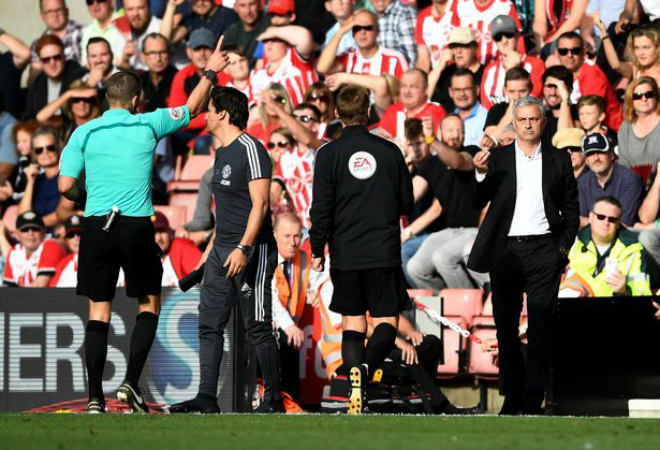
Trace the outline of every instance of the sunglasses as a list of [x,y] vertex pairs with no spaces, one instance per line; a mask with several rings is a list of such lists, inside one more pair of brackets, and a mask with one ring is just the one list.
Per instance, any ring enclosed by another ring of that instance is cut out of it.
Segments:
[[71,239],[75,237],[80,237],[82,233],[79,231],[73,231],[65,233],[65,237],[67,239]]
[[632,95],[632,99],[635,100],[640,100],[644,98],[649,100],[655,98],[655,93],[652,91],[648,91],[644,92],[638,93],[633,93]]
[[293,117],[303,123],[308,123],[311,121],[315,122],[318,121],[314,118],[310,116],[306,115],[295,115],[294,113]]
[[515,34],[516,33],[508,32],[507,32],[498,33],[498,34],[492,37],[495,42],[500,42],[505,36],[507,39],[511,39],[514,38]]
[[274,98],[274,100],[275,102],[280,103],[284,105],[287,103],[287,99],[283,97],[278,97],[280,96]]
[[88,6],[90,6],[94,4],[95,3],[104,3],[108,0],[86,0],[87,7]]
[[90,98],[82,97],[75,97],[71,99],[71,102],[72,104],[81,103],[81,102],[90,104],[94,101]]
[[56,145],[53,144],[45,146],[41,147],[35,147],[34,150],[35,155],[39,155],[43,153],[45,151],[54,152],[58,151]]
[[34,233],[42,231],[42,229],[37,227],[27,227],[20,230],[19,231],[23,233],[36,232]]
[[287,141],[281,141],[277,142],[269,142],[267,143],[267,147],[269,150],[273,150],[276,146],[277,147],[284,149],[288,148],[289,144]]
[[365,31],[370,32],[375,30],[373,29],[375,29],[373,25],[354,25],[352,28],[352,34],[356,34],[361,31]]
[[616,224],[620,221],[620,217],[614,217],[596,213],[594,211],[594,214],[598,220],[602,221],[606,220],[611,224]]
[[57,62],[62,60],[63,58],[63,54],[59,54],[55,55],[46,57],[41,57],[39,58],[40,60],[43,64],[47,64],[51,62]]
[[325,94],[318,94],[314,93],[309,96],[310,101],[311,100],[318,100],[323,102],[327,102],[329,101],[329,97]]
[[577,56],[581,55],[583,51],[583,47],[573,47],[571,48],[558,48],[557,50],[559,55],[561,56],[565,56],[569,54],[569,51],[572,55]]

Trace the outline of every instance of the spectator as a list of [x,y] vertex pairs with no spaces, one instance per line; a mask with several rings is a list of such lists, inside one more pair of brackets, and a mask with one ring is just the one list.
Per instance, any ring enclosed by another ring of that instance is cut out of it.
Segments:
[[91,120],[100,116],[100,103],[97,94],[97,90],[93,88],[89,88],[82,80],[75,80],[70,84],[70,89],[63,94],[54,101],[45,106],[37,115],[37,121],[44,123],[50,121],[52,117],[61,110],[64,111],[62,131],[62,141],[65,145],[75,128]]
[[620,164],[629,167],[639,175],[646,184],[650,178],[652,172],[656,167],[656,162],[660,160],[660,90],[654,79],[649,77],[642,77],[634,80],[626,89],[625,102],[625,120],[622,124],[618,136]]
[[251,75],[251,80],[254,96],[258,97],[262,91],[271,83],[280,83],[285,87],[294,106],[302,102],[305,91],[317,78],[313,65],[310,59],[314,44],[311,33],[303,27],[292,25],[272,26],[266,29],[258,38],[264,45],[264,55],[265,63],[263,68],[254,70]]
[[[479,45],[479,59],[481,64],[485,65],[489,63],[491,59],[495,57],[497,50],[490,29],[490,24],[499,16],[503,15],[510,16],[514,21],[517,30],[521,30],[522,26],[517,13],[515,6],[511,0],[458,0],[452,3],[452,11],[456,26],[467,28],[472,28],[477,36],[477,41]],[[524,43],[520,40],[518,43],[518,50],[521,54],[525,52]]]
[[580,226],[586,226],[589,222],[589,207],[599,198],[607,195],[615,198],[623,205],[621,221],[624,225],[632,227],[637,221],[637,212],[642,200],[644,189],[641,179],[629,169],[616,163],[614,153],[609,145],[609,141],[599,132],[585,137],[582,146],[587,166],[591,169],[585,176],[578,180],[578,184],[580,215]]
[[541,135],[545,145],[550,145],[552,139],[557,131],[568,128],[574,127],[574,121],[578,119],[577,108],[570,101],[571,91],[573,84],[573,75],[570,70],[562,66],[552,66],[547,69],[543,75],[542,79],[543,83],[543,99],[547,108],[545,116],[546,124]]
[[66,220],[64,224],[65,230],[65,242],[70,252],[60,260],[56,267],[54,277],[50,280],[49,287],[63,288],[68,287],[76,287],[77,283],[77,277],[78,257],[81,233],[83,229],[80,216],[74,214]]
[[435,133],[427,121],[423,123],[420,118],[411,118],[405,120],[405,153],[406,161],[412,177],[415,202],[412,212],[407,216],[407,225],[401,232],[402,250],[402,265],[405,277],[410,286],[415,286],[407,273],[407,263],[417,251],[429,234],[442,229],[441,210],[440,204],[431,191],[426,187],[428,184],[427,179],[434,179],[442,173],[438,166],[438,159],[430,154],[430,145],[425,139],[434,137]]
[[473,30],[468,28],[455,28],[451,33],[448,40],[448,48],[443,51],[439,62],[429,74],[429,86],[427,94],[431,95],[433,101],[440,103],[447,111],[453,111],[455,106],[449,94],[449,85],[454,71],[460,68],[468,69],[475,74],[475,80],[477,85],[481,84],[484,67],[479,61],[478,54],[478,47]]
[[551,3],[544,0],[534,0],[534,10],[533,29],[539,50],[545,43],[546,45],[542,54],[546,57],[550,52],[550,44],[559,38],[564,33],[577,31],[583,19],[589,0],[557,0]]
[[279,334],[280,362],[283,389],[295,399],[300,394],[299,373],[299,352],[305,340],[305,335],[301,327],[300,321],[307,308],[318,306],[318,290],[322,281],[328,276],[323,273],[319,273],[311,270],[311,255],[307,252],[300,249],[302,234],[302,226],[298,219],[293,214],[281,214],[276,218],[274,226],[274,234],[278,252],[278,264],[272,279],[272,299],[273,321],[276,327],[283,332]]
[[[379,29],[379,23],[377,17],[368,10],[357,10],[352,19],[344,23],[322,51],[316,67],[319,73],[326,75],[342,71],[350,73],[367,74],[379,76],[383,74],[389,74],[398,78],[402,76],[409,66],[403,54],[396,50],[388,48],[378,43]],[[337,58],[337,50],[343,36],[351,31],[358,49],[352,49]]]
[[[269,0],[267,8],[267,12],[270,20],[270,25],[275,26],[285,26],[293,24],[297,20],[295,0]],[[311,28],[303,27],[304,28],[311,30]]]
[[[82,61],[82,37],[83,27],[78,23],[69,19],[69,10],[66,4],[65,0],[39,0],[40,17],[46,26],[46,30],[42,33],[40,37],[51,34],[57,36],[64,44],[63,52],[65,60]],[[30,47],[31,55],[31,66],[35,74],[43,69],[36,47],[39,37],[32,42]]]
[[[250,135],[255,137],[265,144],[269,141],[272,131],[283,126],[283,125],[277,112],[268,101],[260,101],[258,109],[258,114],[259,120],[252,124],[247,131]],[[266,90],[262,91],[262,97],[269,96],[275,103],[279,103],[287,114],[291,114],[292,110],[291,102],[287,90],[280,83],[271,83]]]
[[108,41],[110,45],[112,53],[115,59],[115,64],[119,66],[122,55],[124,55],[124,47],[126,44],[126,38],[115,24],[113,19],[115,19],[113,2],[109,0],[87,0],[88,10],[93,19],[92,23],[83,28],[81,45],[82,47],[81,64],[87,63],[87,44],[90,39],[94,37],[101,37]]
[[148,69],[140,74],[143,96],[142,111],[147,112],[154,111],[159,108],[163,108],[167,107],[170,92],[174,78],[177,72],[176,68],[170,64],[170,55],[168,41],[163,35],[156,33],[151,33],[146,36],[142,42],[142,57]]
[[[274,173],[272,179],[270,191],[270,199],[271,213],[273,220],[276,220],[277,216],[281,214],[288,213],[296,214],[295,204],[288,191],[285,180]],[[294,152],[296,147],[296,142],[289,130],[285,128],[278,128],[271,133],[269,141],[266,146],[269,154],[274,171],[276,171],[281,159],[282,154],[289,152]]]
[[74,202],[60,196],[58,188],[59,162],[61,143],[54,128],[42,127],[35,131],[32,137],[32,150],[35,163],[30,165],[25,171],[26,181],[25,193],[19,204],[18,210],[19,214],[29,211],[34,211],[47,227],[54,227],[61,221],[73,214]]
[[479,102],[479,85],[475,83],[474,74],[467,69],[457,69],[451,77],[449,93],[456,107],[454,111],[464,122],[464,129],[465,135],[463,144],[467,146],[477,145],[481,142],[486,119],[488,112]]
[[415,39],[417,46],[418,55],[416,67],[428,72],[439,64],[450,35],[454,27],[455,20],[451,11],[451,2],[448,0],[433,0],[432,5],[421,10],[416,18]]
[[259,58],[254,56],[259,43],[256,38],[265,31],[269,24],[269,19],[261,11],[259,5],[259,0],[236,0],[234,4],[234,8],[240,20],[230,25],[224,35],[224,45],[236,45],[241,47],[245,50],[245,54],[248,59],[251,69]]
[[176,238],[167,218],[161,211],[156,211],[152,217],[155,234],[155,241],[162,251],[161,258],[163,266],[162,286],[168,286],[173,287],[178,286],[178,280],[196,269],[200,260],[202,253],[191,240],[183,238]]
[[622,205],[615,197],[606,196],[596,199],[589,213],[588,226],[581,230],[569,253],[569,265],[565,280],[560,288],[559,296],[571,297],[592,296],[596,297],[627,296],[646,296],[651,295],[649,276],[646,272],[646,264],[643,254],[643,248],[635,233],[621,227]]
[[660,85],[660,30],[657,26],[645,25],[637,28],[631,32],[627,39],[626,52],[628,60],[621,61],[607,31],[605,25],[599,20],[594,21],[601,32],[602,45],[604,49],[607,60],[612,69],[616,70],[624,78],[631,80],[644,76],[652,77]]
[[114,21],[115,25],[122,31],[127,38],[120,60],[117,64],[119,67],[143,71],[147,70],[148,66],[142,57],[142,53],[138,51],[143,47],[144,39],[150,34],[162,32],[162,20],[152,15],[149,0],[123,0],[123,7],[125,14]]
[[514,102],[518,99],[524,97],[529,96],[531,92],[531,81],[530,74],[519,65],[507,70],[504,82],[504,89],[505,101],[495,104],[489,109],[484,126],[484,137],[480,146],[489,148],[500,145],[502,140],[514,138],[514,133],[510,126],[513,120],[512,110]]
[[545,70],[545,66],[541,58],[518,52],[517,48],[520,37],[514,20],[509,15],[500,15],[493,20],[490,31],[498,51],[497,55],[489,65],[485,68],[481,83],[481,104],[489,110],[494,104],[504,101],[504,84],[507,70],[516,67],[521,67],[531,75],[531,83],[532,87],[531,96],[540,97],[542,90],[542,76]]
[[454,165],[455,169],[436,161],[440,174],[433,178],[425,176],[429,187],[440,204],[446,228],[431,234],[423,243],[407,265],[408,273],[415,287],[422,288],[441,289],[445,287],[454,288],[471,288],[475,285],[465,265],[478,230],[478,226],[481,210],[475,207],[474,193],[470,186],[474,177],[472,156],[479,151],[479,147],[463,147],[463,121],[456,114],[450,114],[441,122],[441,133],[442,143],[439,154],[442,159],[445,153],[461,160],[461,166]]
[[216,40],[233,24],[239,21],[238,15],[233,10],[218,4],[213,0],[190,0],[191,8],[183,17],[176,28],[173,31],[172,38],[172,42],[176,43],[189,36],[197,29],[206,29],[211,31]]
[[229,63],[224,72],[232,79],[224,85],[236,88],[246,95],[250,108],[255,105],[256,99],[253,94],[252,85],[250,79],[250,73],[249,62],[242,47],[235,45],[223,45],[223,49],[228,53]]
[[84,74],[84,70],[80,67],[76,61],[66,60],[64,58],[62,41],[54,35],[45,35],[36,42],[35,49],[43,66],[43,70],[28,87],[25,110],[23,115],[23,119],[34,119],[36,115],[42,108],[68,90],[72,81],[79,78]]
[[[326,47],[343,26],[349,21],[354,11],[355,5],[355,0],[324,0],[326,10],[331,13],[335,21],[334,25],[326,32],[324,43],[322,47]],[[349,52],[349,50],[357,51],[357,45],[352,33],[345,33],[341,38],[337,46],[336,55],[338,57]]]
[[112,50],[108,41],[101,37],[92,37],[87,42],[86,49],[88,74],[85,74],[82,78],[89,86],[97,89],[102,100],[103,106],[103,110],[107,110],[107,103],[105,99],[105,86],[107,81],[112,75],[118,71],[114,66],[113,61],[113,55]]
[[319,81],[312,84],[305,94],[304,103],[309,103],[318,108],[321,114],[321,119],[316,136],[319,140],[329,136],[327,133],[330,125],[334,126],[338,124],[338,121],[335,116],[335,107],[334,96],[328,87],[326,87],[324,83]]
[[[640,222],[634,226],[639,230],[639,241],[655,262],[660,265],[660,218],[659,214],[660,210],[660,176],[656,175],[638,211]],[[655,165],[660,167],[660,161]]]
[[14,140],[12,138],[12,132],[16,123],[16,119],[9,112],[4,110],[3,100],[0,95],[0,186],[4,186],[16,166],[18,162],[16,149]]
[[32,149],[32,135],[40,126],[39,122],[32,120],[33,121],[20,122],[15,125],[12,133],[18,159],[15,171],[14,170],[12,189],[12,202],[19,203],[24,194],[25,187],[27,182],[25,172],[31,161]]
[[23,70],[30,60],[30,49],[20,40],[4,30],[0,29],[0,44],[9,50],[0,54],[0,81],[0,96],[3,100],[4,107],[0,109],[8,112],[15,117],[19,117],[22,110],[22,95],[20,87],[20,80]]
[[614,149],[615,154],[618,154],[618,141],[616,132],[604,125],[606,105],[602,97],[594,95],[587,95],[580,98],[577,104],[579,123],[586,134],[600,133],[606,136],[610,142],[610,146]]
[[191,240],[199,247],[205,247],[213,232],[214,220],[214,211],[212,194],[211,189],[212,180],[214,172],[212,168],[205,172],[199,184],[199,190],[192,220],[177,229],[175,233],[175,237],[180,238],[186,238]]
[[586,135],[582,129],[576,128],[568,128],[557,132],[552,140],[552,145],[558,149],[567,151],[571,157],[571,162],[575,178],[579,181],[579,180],[587,175],[590,171],[585,162],[585,157],[582,152],[582,143]]
[[606,110],[606,125],[613,130],[618,130],[622,120],[622,112],[614,90],[608,79],[599,67],[593,61],[585,59],[585,51],[583,38],[575,32],[562,33],[558,40],[557,51],[560,63],[572,72],[574,78],[571,95],[571,102],[576,104],[580,97],[592,94],[600,96],[605,99],[607,105]]
[[405,131],[404,123],[407,118],[415,117],[426,120],[431,120],[431,126],[433,130],[437,129],[442,119],[446,113],[442,106],[428,101],[426,94],[427,90],[427,78],[425,72],[419,69],[411,69],[404,74],[401,78],[400,95],[399,93],[400,102],[390,105],[385,112],[380,121],[379,128],[388,136],[396,139],[402,148],[405,138],[404,129]]
[[56,241],[45,238],[45,228],[43,220],[34,211],[25,211],[17,217],[16,225],[17,235],[19,242],[12,247],[7,256],[3,276],[3,281],[5,285],[21,287],[47,287],[55,272],[57,264],[64,255],[64,251]]
[[379,46],[389,49],[396,50],[404,55],[409,65],[414,66],[417,58],[417,48],[415,40],[415,29],[417,13],[413,8],[402,3],[401,0],[370,0],[370,2],[376,12],[378,19],[379,30],[378,41]]

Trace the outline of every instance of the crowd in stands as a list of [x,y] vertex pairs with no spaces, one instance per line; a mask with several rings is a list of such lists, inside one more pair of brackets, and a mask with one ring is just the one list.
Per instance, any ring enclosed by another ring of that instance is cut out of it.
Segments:
[[[34,29],[32,42],[22,42],[6,22],[0,35],[0,127],[0,248],[3,285],[26,287],[74,286],[83,207],[60,196],[57,187],[60,154],[75,128],[104,114],[108,107],[104,94],[106,79],[119,70],[135,71],[142,81],[143,93],[137,113],[183,105],[195,86],[220,35],[231,63],[217,78],[217,85],[236,87],[246,95],[251,109],[247,131],[265,144],[273,163],[271,198],[273,221],[283,214],[298,218],[297,224],[287,219],[279,229],[300,225],[300,248],[305,251],[316,151],[341,133],[342,126],[335,116],[334,95],[342,84],[365,86],[371,94],[369,130],[398,144],[414,178],[415,212],[402,219],[403,267],[411,289],[488,288],[488,276],[468,271],[465,263],[485,211],[476,207],[471,187],[474,177],[472,156],[481,149],[506,145],[514,139],[512,104],[523,96],[536,96],[546,104],[543,144],[569,153],[578,185],[582,229],[572,250],[561,295],[645,295],[660,287],[660,29],[660,3],[646,0],[558,0],[554,2],[511,0],[86,0],[89,16],[84,25],[71,20],[65,0],[39,0],[39,14],[44,29]],[[163,286],[170,286],[195,267],[215,225],[211,187],[216,140],[206,132],[206,114],[200,114],[184,129],[159,142],[154,161],[153,188],[155,239],[163,252]],[[190,180],[180,178],[195,160],[207,164]]]

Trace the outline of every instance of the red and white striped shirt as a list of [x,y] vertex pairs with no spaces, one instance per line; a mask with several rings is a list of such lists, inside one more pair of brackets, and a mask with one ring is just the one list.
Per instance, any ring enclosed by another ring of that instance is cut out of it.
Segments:
[[371,58],[364,58],[358,50],[351,49],[345,54],[339,57],[338,60],[341,64],[346,72],[379,76],[383,74],[389,74],[399,79],[409,68],[408,62],[403,54],[398,51],[379,46],[377,51]]
[[308,60],[303,59],[296,51],[289,49],[283,59],[278,69],[272,70],[270,63],[266,63],[264,68],[253,70],[250,76],[250,82],[254,98],[258,98],[262,90],[266,89],[270,83],[280,83],[285,87],[292,101],[292,106],[295,106],[303,101],[305,92],[312,83],[319,80],[312,63]]
[[311,228],[311,222],[309,216],[309,211],[312,201],[312,186],[314,167],[315,151],[309,147],[300,152],[300,146],[292,151],[283,153],[277,165],[274,176],[278,177],[284,181],[287,190],[294,204],[296,212],[304,227]]
[[404,138],[404,123],[407,118],[417,118],[421,119],[427,116],[431,116],[434,130],[438,130],[437,129],[446,112],[440,104],[433,102],[427,102],[421,110],[414,114],[410,114],[405,108],[403,103],[396,103],[389,106],[383,115],[379,124],[379,127],[387,132],[390,136],[402,139]]
[[449,5],[446,7],[446,11],[439,17],[435,17],[433,13],[433,5],[427,7],[419,12],[417,19],[415,31],[415,41],[418,46],[425,45],[430,54],[431,67],[436,67],[439,61],[442,51],[445,47],[450,33],[458,23],[458,19],[453,14],[451,10],[451,4],[452,0],[449,0]]
[[[485,108],[489,109],[495,104],[507,101],[504,88],[505,84],[506,69],[501,54],[484,69],[482,77],[481,88],[481,103]],[[540,58],[524,54],[521,56],[521,67],[525,69],[531,75],[532,87],[531,95],[540,99],[542,92],[542,77],[546,67]]]
[[18,285],[20,287],[29,287],[33,285],[39,275],[55,275],[57,263],[64,257],[64,251],[60,245],[54,240],[50,239],[45,239],[32,254],[28,253],[24,246],[19,243],[12,247],[7,256],[3,277],[4,282]]
[[[496,45],[490,33],[490,24],[498,15],[507,15],[513,18],[519,31],[522,29],[522,25],[518,17],[515,6],[510,0],[490,0],[486,5],[480,6],[476,4],[476,0],[455,0],[452,6],[452,12],[459,22],[454,24],[463,27],[472,28],[475,33],[477,42],[479,45],[480,64],[488,64],[497,52]],[[519,39],[518,44],[518,50],[521,54],[525,52],[523,39]]]

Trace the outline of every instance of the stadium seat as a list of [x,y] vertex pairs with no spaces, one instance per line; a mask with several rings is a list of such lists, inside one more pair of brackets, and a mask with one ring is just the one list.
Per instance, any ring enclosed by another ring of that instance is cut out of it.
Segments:
[[423,297],[429,297],[434,295],[434,291],[431,289],[408,289],[407,292],[410,298]]
[[[499,368],[493,363],[492,352],[483,351],[480,344],[470,340],[469,343],[469,354],[468,373],[477,376],[477,378],[492,380],[498,378],[499,374]],[[475,326],[471,332],[483,342],[492,339],[496,339],[496,332],[494,324],[490,325],[485,325]]]
[[185,207],[185,222],[189,222],[193,218],[198,195],[197,192],[173,192],[170,197],[169,206],[181,206]]
[[[443,327],[443,331],[441,336],[444,352],[444,363],[438,365],[437,378],[454,378],[460,375],[461,371],[461,354],[464,347],[463,338],[457,333],[449,328]],[[450,321],[464,328],[467,326],[463,318],[459,316],[444,316]]]
[[443,289],[438,293],[443,299],[443,315],[448,316],[462,316],[468,326],[471,325],[473,316],[481,315],[483,307],[483,291],[479,289]]
[[12,234],[15,232],[17,215],[18,215],[18,205],[10,205],[6,210],[3,215],[2,220],[6,227],[8,233]]
[[155,211],[158,211],[164,214],[167,218],[169,222],[171,228],[175,230],[186,223],[187,211],[187,207],[183,205],[155,205],[154,207]]
[[214,157],[210,155],[189,155],[185,164],[186,165],[182,165],[182,157],[178,155],[176,162],[174,180],[168,183],[168,191],[199,191],[199,182],[207,170],[213,166],[214,162]]

